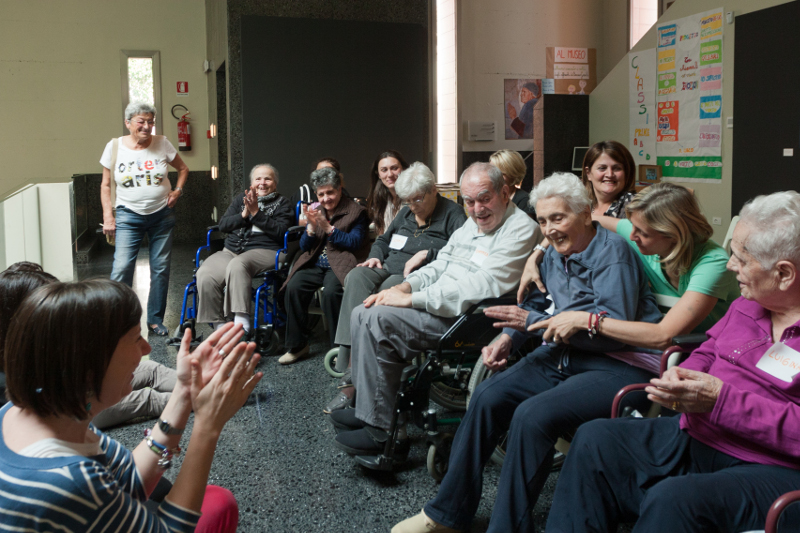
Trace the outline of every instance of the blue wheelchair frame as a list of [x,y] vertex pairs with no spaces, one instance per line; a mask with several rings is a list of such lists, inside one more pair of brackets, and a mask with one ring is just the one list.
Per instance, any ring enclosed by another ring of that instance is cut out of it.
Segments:
[[[297,246],[290,248],[291,243],[297,243],[305,230],[304,226],[295,226],[284,232],[283,247],[277,251],[274,270],[270,269],[258,274],[264,280],[257,288],[253,289],[254,307],[252,330],[260,351],[267,352],[269,347],[275,348],[273,341],[277,329],[285,327],[286,315],[276,304],[281,275],[288,271],[289,266]],[[193,342],[200,342],[203,338],[197,336],[195,327],[198,307],[197,270],[199,270],[204,252],[212,249],[212,234],[220,230],[218,225],[207,227],[206,243],[198,248],[195,255],[195,266],[192,280],[185,286],[180,319],[180,335],[175,338],[179,341],[187,327],[192,329]],[[299,213],[301,202],[297,202],[296,213]]]

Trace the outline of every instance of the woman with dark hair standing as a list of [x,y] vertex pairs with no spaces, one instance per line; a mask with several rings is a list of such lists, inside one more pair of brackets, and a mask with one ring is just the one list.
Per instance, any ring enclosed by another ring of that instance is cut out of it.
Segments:
[[[38,289],[21,303],[8,330],[6,359],[8,403],[0,412],[0,526],[17,531],[38,531],[56,528],[73,531],[95,531],[103,528],[113,531],[236,531],[239,510],[232,494],[223,488],[206,485],[217,442],[226,422],[238,411],[263,375],[254,371],[261,357],[254,353],[255,344],[237,343],[243,332],[240,326],[226,324],[190,353],[191,332],[187,330],[177,356],[177,385],[159,420],[132,453],[89,423],[95,415],[130,393],[134,370],[143,356],[150,352],[150,346],[141,334],[141,306],[135,293],[127,285],[109,280],[98,279],[75,283],[52,283]],[[170,493],[154,513],[142,505],[180,450],[180,437],[193,410],[194,424],[180,472]]]
[[616,141],[602,141],[594,144],[586,153],[583,163],[582,179],[592,199],[592,213],[595,218],[601,215],[616,218],[626,218],[625,208],[634,196],[633,188],[635,180],[636,166],[631,154],[625,146]]
[[370,219],[375,225],[377,235],[383,234],[390,224],[401,207],[401,202],[394,189],[395,183],[403,170],[407,169],[409,165],[399,152],[391,150],[382,153],[375,159],[371,171],[371,182],[370,189],[367,199],[367,212]]

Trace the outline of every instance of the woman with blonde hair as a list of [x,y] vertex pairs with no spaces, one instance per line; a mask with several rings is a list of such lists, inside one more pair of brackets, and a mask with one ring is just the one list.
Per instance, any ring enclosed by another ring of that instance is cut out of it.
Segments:
[[526,212],[531,218],[536,219],[536,215],[534,207],[529,205],[529,200],[530,196],[528,192],[520,188],[520,186],[525,176],[527,170],[525,162],[521,155],[517,152],[513,150],[504,149],[496,152],[490,156],[490,163],[499,169],[502,173],[510,194],[510,198],[516,206]]
[[[602,226],[627,238],[643,262],[653,293],[678,299],[659,323],[632,322],[598,317],[594,318],[597,331],[610,338],[636,346],[661,350],[671,345],[673,337],[692,332],[705,332],[725,314],[731,302],[739,296],[739,288],[734,274],[726,269],[728,254],[710,238],[713,232],[692,192],[684,187],[669,183],[660,183],[646,189],[634,197],[627,207],[627,219],[618,219],[606,216],[594,217]],[[564,340],[579,331],[585,331],[591,315],[586,312],[569,312],[530,326],[531,330],[547,328],[543,338],[549,340],[556,336]],[[653,371],[658,372],[658,361],[653,357]],[[540,289],[544,289],[540,279],[535,281]],[[523,284],[528,282],[523,275]]]

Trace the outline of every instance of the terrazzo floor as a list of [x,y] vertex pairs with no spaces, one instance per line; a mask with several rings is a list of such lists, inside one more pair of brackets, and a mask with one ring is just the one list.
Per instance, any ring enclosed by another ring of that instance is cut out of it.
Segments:
[[[439,485],[427,473],[424,434],[416,428],[408,430],[413,444],[407,462],[394,473],[375,472],[356,465],[353,459],[333,446],[334,431],[322,409],[336,393],[335,380],[324,370],[323,357],[328,349],[328,335],[319,324],[311,343],[311,357],[290,366],[279,365],[276,357],[266,358],[258,367],[265,375],[246,404],[229,422],[220,439],[208,482],[231,489],[240,504],[240,532],[388,532],[394,524],[418,512],[427,500],[436,494]],[[177,245],[173,250],[171,279],[165,325],[172,331],[178,326],[183,289],[192,277],[194,246]],[[495,496],[500,467],[490,462],[485,471],[483,496],[471,532],[486,532]],[[109,429],[107,433],[131,449],[142,439],[143,430],[152,426],[152,420]],[[81,277],[109,276],[113,249],[103,244],[103,249],[81,273]],[[557,476],[552,473],[535,509],[537,531],[543,531]],[[151,359],[174,367],[176,349],[166,345],[164,338],[150,335]],[[138,259],[137,270],[146,272],[147,255],[145,249]],[[166,475],[173,482],[180,468],[180,457]],[[191,433],[192,418],[185,434]],[[208,329],[203,324],[200,333]]]

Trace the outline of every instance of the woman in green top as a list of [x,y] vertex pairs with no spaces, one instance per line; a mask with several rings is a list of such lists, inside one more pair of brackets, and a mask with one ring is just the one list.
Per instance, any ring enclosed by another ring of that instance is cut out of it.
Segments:
[[[692,332],[704,332],[723,316],[731,302],[740,295],[734,273],[726,270],[728,254],[710,239],[713,229],[703,215],[694,195],[687,188],[669,183],[662,183],[651,186],[637,195],[627,207],[628,220],[593,214],[594,219],[606,228],[628,238],[642,260],[654,293],[679,298],[658,324],[604,319],[599,326],[600,334],[639,347],[663,349],[671,345],[673,337]],[[555,337],[565,340],[578,331],[586,330],[589,318],[588,312],[567,312],[533,325],[529,329],[548,328],[544,335],[545,341]],[[527,288],[534,281],[540,289],[545,290],[539,277],[537,265],[543,254],[537,249],[529,260],[521,281],[521,287]]]

